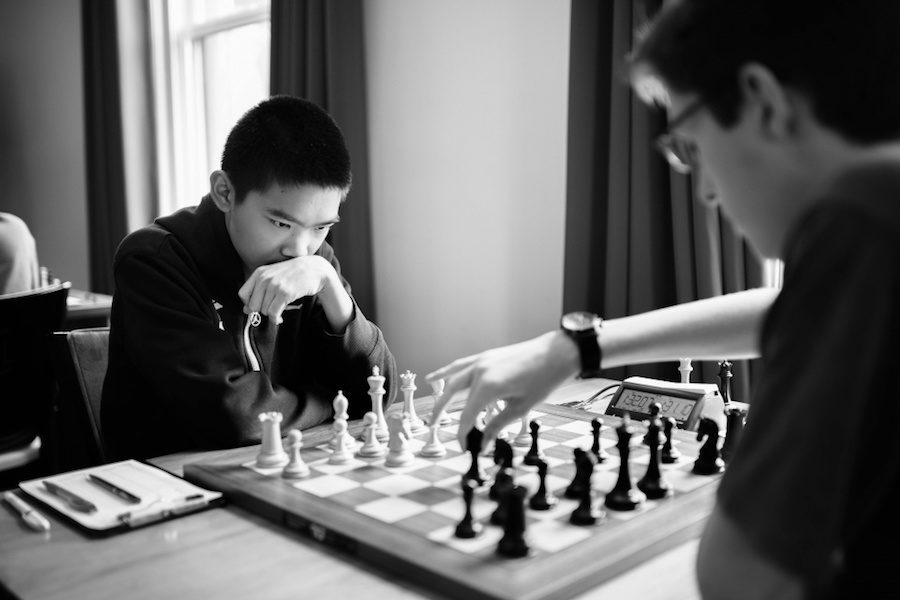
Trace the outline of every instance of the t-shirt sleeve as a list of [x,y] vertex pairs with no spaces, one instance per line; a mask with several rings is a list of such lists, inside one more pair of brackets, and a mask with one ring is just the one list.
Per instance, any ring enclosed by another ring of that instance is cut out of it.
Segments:
[[896,366],[884,349],[893,347],[896,325],[893,321],[898,287],[896,244],[890,238],[892,233],[869,217],[847,208],[827,207],[805,220],[786,258],[785,285],[767,318],[762,339],[763,361],[742,440],[723,477],[719,490],[719,504],[759,552],[815,586],[831,575],[821,565],[835,564],[840,558],[840,539],[852,525],[847,514],[865,514],[883,482],[858,476],[860,457],[878,434],[873,428],[879,402],[886,401],[886,377],[893,380]]

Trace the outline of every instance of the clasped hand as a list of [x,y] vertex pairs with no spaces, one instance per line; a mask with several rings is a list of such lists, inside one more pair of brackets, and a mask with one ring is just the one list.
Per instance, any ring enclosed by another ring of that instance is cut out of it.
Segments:
[[295,300],[305,296],[317,295],[338,279],[335,270],[327,260],[317,255],[292,258],[284,261],[257,267],[239,290],[238,294],[244,304],[244,313],[260,312],[279,325],[282,321],[282,313],[287,305]]

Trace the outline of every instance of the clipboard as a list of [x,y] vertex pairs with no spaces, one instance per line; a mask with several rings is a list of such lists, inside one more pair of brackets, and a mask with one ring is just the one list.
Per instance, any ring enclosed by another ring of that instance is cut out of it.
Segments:
[[22,492],[47,507],[91,536],[105,536],[168,520],[223,504],[224,500],[222,493],[202,488],[162,469],[136,460],[126,460],[22,482],[18,485]]

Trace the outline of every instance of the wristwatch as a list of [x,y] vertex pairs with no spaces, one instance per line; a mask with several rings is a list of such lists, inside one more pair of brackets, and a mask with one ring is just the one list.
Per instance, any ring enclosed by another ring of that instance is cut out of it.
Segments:
[[602,322],[601,318],[593,313],[582,311],[577,311],[564,314],[561,319],[560,324],[561,329],[575,342],[579,350],[581,365],[581,371],[578,378],[590,378],[599,376],[601,369],[601,351],[598,337]]

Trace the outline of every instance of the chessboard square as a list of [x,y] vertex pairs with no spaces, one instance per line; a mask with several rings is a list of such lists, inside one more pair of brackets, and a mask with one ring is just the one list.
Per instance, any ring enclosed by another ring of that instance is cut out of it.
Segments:
[[535,418],[541,423],[540,436],[546,431],[563,426],[572,422],[572,418],[555,415],[552,415],[548,413],[543,413],[541,414],[536,414]]
[[[574,448],[562,445],[554,445],[544,449],[544,453],[546,456],[562,460],[574,461]],[[581,448],[585,450],[589,449],[589,445]]]
[[[593,445],[593,438],[589,436],[579,436],[568,440],[559,441],[559,447],[567,447],[571,449],[577,448],[581,448],[588,451]],[[610,448],[615,446],[614,442],[610,440],[605,440],[601,438],[600,443],[601,449],[607,450]]]
[[429,484],[421,479],[405,473],[390,473],[383,477],[363,483],[363,486],[389,496],[395,496],[405,494],[427,487]]
[[339,492],[328,497],[329,501],[345,506],[354,508],[359,505],[371,502],[386,497],[382,493],[363,487],[359,487],[343,492]]
[[593,474],[592,473],[591,484],[593,489],[598,490],[605,494],[605,492],[614,488],[618,478],[618,471],[601,471],[599,472],[595,470]]
[[559,426],[555,429],[558,431],[566,431],[574,433],[578,435],[592,436],[592,426],[590,421],[573,420],[569,422]]
[[427,441],[416,438],[413,438],[408,441],[408,448],[412,453],[416,454],[423,448]]
[[539,550],[549,553],[553,553],[565,549],[590,537],[597,526],[576,526],[564,521],[554,519],[539,521],[530,526],[528,532],[528,540],[534,550]]
[[487,551],[494,551],[502,536],[502,528],[492,527],[485,527],[479,535],[473,538],[464,539],[455,537],[455,532],[456,524],[433,532],[427,537],[433,541],[444,544],[467,555],[471,555],[482,554]]
[[431,506],[439,503],[459,497],[461,493],[452,491],[446,488],[430,486],[402,495],[403,498],[417,502],[427,506]]
[[676,494],[681,494],[689,492],[704,486],[711,482],[711,476],[705,475],[700,475],[689,472],[680,471],[665,472],[665,476],[673,486]]
[[425,481],[432,483],[445,480],[454,476],[457,482],[459,481],[458,476],[458,472],[452,469],[443,466],[443,461],[429,465],[428,467],[411,472],[408,474]]
[[[461,520],[465,512],[465,504],[460,491],[456,497],[430,506],[430,511],[443,515],[451,519],[455,522]],[[496,503],[486,498],[476,498],[473,499],[471,510],[474,521],[487,521],[496,508]]]
[[461,446],[459,442],[456,438],[454,433],[452,439],[446,441],[442,440],[444,444],[445,450],[447,450],[448,454],[460,454],[465,453]]
[[451,526],[455,527],[456,523],[455,520],[447,516],[431,511],[424,511],[413,516],[395,521],[394,526],[407,530],[418,535],[427,537],[431,532]]
[[320,497],[329,497],[335,494],[348,491],[359,486],[358,483],[338,475],[324,475],[324,476],[292,483],[293,486],[298,489]]
[[357,505],[356,511],[384,522],[390,523],[394,523],[402,519],[405,519],[427,510],[427,507],[415,502],[395,497],[386,497],[368,503]]
[[382,465],[370,464],[364,464],[363,466],[350,470],[341,473],[342,476],[357,482],[362,483],[385,477],[386,471]]
[[355,458],[352,458],[345,463],[341,464],[331,464],[326,461],[315,464],[316,469],[324,473],[334,475],[361,468],[368,465],[365,462]]
[[308,449],[304,448],[301,453],[303,460],[309,464],[323,459],[327,459],[331,454],[331,450],[320,447],[313,447]]
[[591,443],[591,437],[563,429],[552,429],[547,431],[541,431],[539,439],[539,444],[542,442],[546,444],[551,442],[560,443],[577,439],[586,441],[588,448]]
[[460,474],[466,473],[469,469],[471,465],[471,459],[469,453],[443,459],[440,464],[444,467]]
[[282,466],[267,468],[261,468],[256,466],[256,462],[254,458],[254,460],[246,463],[243,463],[242,466],[250,469],[261,475],[267,476],[280,475],[284,467]]

